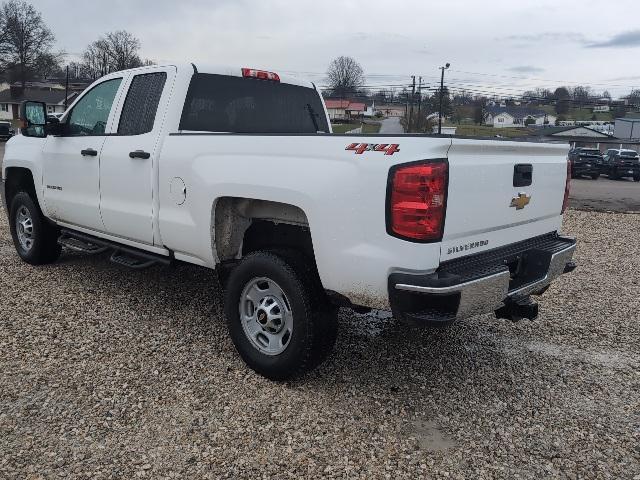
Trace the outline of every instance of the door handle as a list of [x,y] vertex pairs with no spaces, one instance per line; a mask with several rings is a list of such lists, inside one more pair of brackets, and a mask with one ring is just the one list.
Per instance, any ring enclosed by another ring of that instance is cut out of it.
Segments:
[[91,148],[87,148],[89,149],[85,149],[81,150],[81,155],[84,156],[97,156],[98,152],[95,150]]
[[148,159],[150,158],[150,153],[146,152],[142,150],[136,150],[129,153],[129,157],[133,159],[133,158]]

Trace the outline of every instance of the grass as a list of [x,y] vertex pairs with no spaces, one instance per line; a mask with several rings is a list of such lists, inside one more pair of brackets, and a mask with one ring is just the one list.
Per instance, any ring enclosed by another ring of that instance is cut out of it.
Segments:
[[[591,121],[594,114],[590,108],[583,108],[571,107],[566,114],[560,114],[570,121]],[[597,112],[595,115],[597,121],[613,121],[613,116],[611,112]],[[555,112],[555,106],[546,105],[545,106],[535,107],[545,111],[549,114],[559,117],[560,115]]]
[[457,126],[456,135],[486,137],[494,137],[498,135],[509,138],[520,137],[525,136],[530,133],[530,129],[524,128],[495,128],[491,126],[477,125],[452,125],[451,126]]
[[346,133],[348,131],[358,128],[362,126],[362,132],[365,134],[369,134],[378,133],[380,129],[380,123],[369,123],[363,124],[359,123],[339,124],[332,124],[333,133],[342,134]]

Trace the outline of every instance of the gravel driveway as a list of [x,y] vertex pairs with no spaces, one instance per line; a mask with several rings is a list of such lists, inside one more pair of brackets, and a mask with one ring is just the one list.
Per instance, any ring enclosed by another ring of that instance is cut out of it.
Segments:
[[106,258],[65,254],[56,265],[36,269],[20,262],[12,247],[4,214],[0,222],[0,478],[299,478],[303,477],[386,478],[450,477],[455,478],[640,478],[640,350],[639,301],[640,216],[571,211],[565,229],[579,237],[578,270],[556,283],[542,299],[541,319],[513,324],[482,315],[446,329],[410,330],[381,315],[341,314],[341,332],[335,352],[323,367],[297,383],[271,383],[248,370],[239,359],[226,333],[214,274],[189,265],[129,272],[109,263]]

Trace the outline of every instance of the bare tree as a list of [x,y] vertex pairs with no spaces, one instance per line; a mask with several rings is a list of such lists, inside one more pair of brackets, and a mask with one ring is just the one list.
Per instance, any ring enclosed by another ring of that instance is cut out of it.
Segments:
[[19,81],[24,88],[26,81],[38,75],[46,75],[58,69],[62,53],[55,54],[51,51],[55,38],[52,32],[44,22],[40,13],[31,5],[23,1],[11,0],[2,4],[0,11],[0,72],[11,79]]
[[588,103],[591,97],[591,87],[578,85],[578,86],[573,87],[572,91],[572,95],[574,100],[581,109],[583,105]]
[[344,56],[340,56],[332,61],[329,66],[327,72],[327,76],[329,85],[333,91],[334,95],[344,96],[355,93],[359,87],[363,85],[364,81],[364,73],[362,68],[356,60],[350,57]]
[[110,72],[152,64],[149,60],[142,60],[139,55],[140,41],[130,33],[123,30],[108,33],[103,37],[91,43],[85,50],[82,56],[83,60],[82,75],[92,78],[96,78],[105,75]]

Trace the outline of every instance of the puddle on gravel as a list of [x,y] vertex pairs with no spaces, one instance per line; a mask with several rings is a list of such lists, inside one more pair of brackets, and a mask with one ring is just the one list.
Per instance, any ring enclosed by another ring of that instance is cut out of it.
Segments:
[[418,448],[423,451],[436,452],[443,451],[456,446],[455,441],[450,437],[442,432],[436,423],[432,421],[418,420],[414,420],[409,425],[405,434],[406,437],[412,437],[416,439]]

